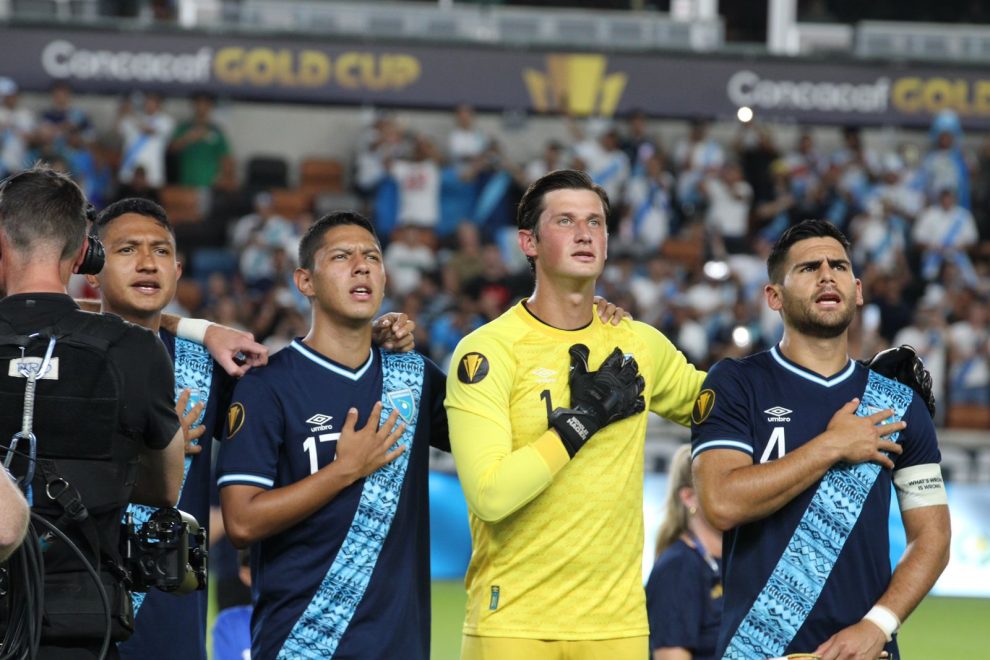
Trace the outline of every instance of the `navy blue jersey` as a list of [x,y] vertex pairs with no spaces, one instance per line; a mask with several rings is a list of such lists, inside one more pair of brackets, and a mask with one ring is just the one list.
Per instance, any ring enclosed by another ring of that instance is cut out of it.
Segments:
[[[174,658],[178,660],[206,660],[207,591],[203,590],[179,596],[152,589],[145,595],[138,595],[141,604],[136,608],[135,629],[130,639],[117,646],[123,659],[144,660],[151,658]],[[224,414],[229,404],[234,382],[218,363],[211,361],[212,365],[208,395],[204,392],[194,393],[193,400],[206,399],[207,404],[198,422],[207,430],[197,440],[203,451],[187,458],[188,468],[177,508],[193,516],[209,536],[210,487],[213,481],[211,463],[213,441],[222,434]],[[174,364],[176,359],[176,337],[164,330],[159,330],[159,336]],[[176,398],[182,391],[181,376],[177,367]]]
[[[359,410],[357,428],[364,426],[375,403],[383,399],[382,353],[375,347],[364,364],[356,370],[347,369],[297,340],[271,358],[267,367],[250,371],[236,386],[218,461],[218,482],[221,488],[235,484],[271,489],[296,483],[334,461],[336,444],[349,408]],[[430,443],[449,447],[444,407],[445,375],[431,362],[425,359],[422,392],[414,403],[418,415],[408,463],[395,511],[365,590],[356,606],[332,657],[339,658],[429,657],[430,603],[428,480],[428,455]],[[340,492],[330,503],[299,524],[251,546],[252,591],[255,606],[252,622],[252,657],[265,660],[276,657],[304,612],[319,600],[316,593],[351,529],[366,480],[362,479]]]
[[[740,360],[722,360],[709,372],[696,408],[692,436],[694,456],[711,449],[737,450],[751,456],[754,464],[777,459],[805,444],[824,431],[835,412],[855,397],[862,399],[870,370],[851,360],[839,373],[827,378],[807,370],[784,358],[778,347]],[[811,652],[838,631],[861,620],[888,587],[891,575],[888,530],[892,472],[881,469],[816,602],[785,652]],[[724,584],[725,592],[722,629],[719,638],[719,657],[755,602],[794,533],[817,488],[817,483],[767,518],[734,528],[723,535]],[[934,428],[923,401],[914,393],[903,419],[908,424],[897,440],[904,448],[903,454],[894,457],[895,470],[941,461]],[[896,653],[896,641],[887,645],[887,650]]]
[[646,587],[647,608],[650,627],[650,652],[660,648],[684,648],[690,651],[693,660],[714,660],[717,637],[719,630],[723,591],[719,570],[713,570],[699,552],[678,538],[659,558],[652,569]]

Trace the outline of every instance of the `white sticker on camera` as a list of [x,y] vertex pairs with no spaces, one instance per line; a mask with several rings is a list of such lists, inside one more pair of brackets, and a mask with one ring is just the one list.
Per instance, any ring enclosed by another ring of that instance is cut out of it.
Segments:
[[[8,376],[18,378],[27,378],[28,374],[32,372],[36,372],[41,366],[44,359],[40,357],[26,357],[11,359],[8,368]],[[36,379],[59,380],[59,357],[51,357],[48,368],[44,374],[40,374]]]

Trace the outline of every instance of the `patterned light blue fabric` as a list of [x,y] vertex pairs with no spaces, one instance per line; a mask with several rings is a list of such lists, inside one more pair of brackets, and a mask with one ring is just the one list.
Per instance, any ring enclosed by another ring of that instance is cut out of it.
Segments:
[[[211,388],[213,369],[213,360],[206,348],[199,344],[176,337],[174,365],[175,379],[175,396],[177,401],[184,389],[189,388],[191,392],[185,412],[189,411],[197,402],[203,402],[203,408],[199,416],[192,426],[194,428],[202,423],[208,401]],[[146,505],[130,504],[124,515],[130,514],[135,528],[140,529],[157,509]],[[137,616],[146,594],[141,592],[131,592],[135,618]],[[182,483],[183,489],[192,461],[192,456],[186,455]]]
[[[861,512],[868,495],[880,473],[880,466],[871,462],[853,465],[839,463],[826,473],[765,586],[730,641],[723,657],[730,660],[759,660],[782,655],[811,612]],[[911,388],[871,371],[856,415],[866,416],[887,408],[894,410],[893,421],[901,420],[913,397]],[[886,437],[896,443],[900,433],[894,433]]]
[[398,409],[407,426],[396,444],[404,444],[408,448],[398,458],[366,477],[359,503],[349,530],[338,553],[313,598],[291,631],[278,656],[279,660],[295,660],[301,658],[329,658],[333,656],[365,593],[396,511],[411,454],[424,378],[424,359],[416,353],[383,353],[383,382],[381,422],[385,421],[394,409]]

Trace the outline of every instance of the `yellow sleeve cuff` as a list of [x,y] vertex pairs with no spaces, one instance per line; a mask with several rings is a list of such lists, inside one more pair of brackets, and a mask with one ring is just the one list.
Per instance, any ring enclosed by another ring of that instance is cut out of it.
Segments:
[[570,461],[570,457],[560,438],[553,429],[548,429],[545,433],[532,443],[531,445],[545,461],[550,471],[553,477]]

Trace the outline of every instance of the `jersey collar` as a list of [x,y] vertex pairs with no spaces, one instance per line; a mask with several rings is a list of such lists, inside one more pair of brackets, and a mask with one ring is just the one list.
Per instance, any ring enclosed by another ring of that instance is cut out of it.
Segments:
[[802,378],[822,386],[831,388],[847,380],[855,372],[856,363],[850,359],[846,367],[832,377],[826,378],[802,367],[784,357],[779,350],[779,346],[774,346],[770,351],[771,356],[780,366],[792,373]]
[[365,363],[360,366],[355,370],[350,369],[339,364],[331,360],[327,357],[317,352],[298,339],[294,339],[289,346],[307,359],[333,373],[353,381],[358,381],[367,371],[373,363],[374,357],[374,348],[370,349],[368,358]]

